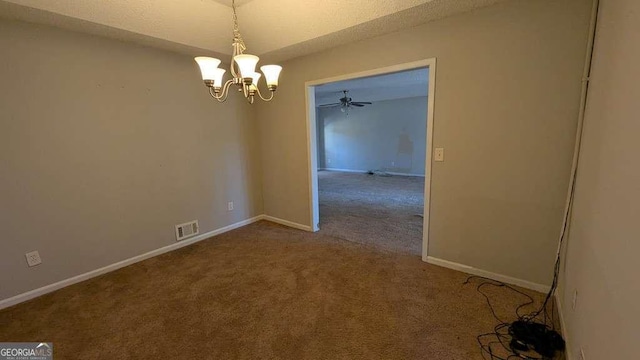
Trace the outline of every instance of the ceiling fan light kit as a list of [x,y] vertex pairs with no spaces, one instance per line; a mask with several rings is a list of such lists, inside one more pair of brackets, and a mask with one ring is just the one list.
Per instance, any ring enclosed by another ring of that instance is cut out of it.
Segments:
[[278,86],[278,80],[282,67],[278,65],[265,65],[260,68],[264,76],[270,95],[269,97],[264,97],[258,87],[258,82],[262,74],[256,71],[255,69],[259,60],[258,56],[243,53],[246,47],[240,34],[239,29],[236,11],[235,0],[232,0],[233,21],[234,25],[233,49],[232,60],[230,66],[230,71],[233,78],[223,83],[223,78],[226,70],[218,67],[221,63],[221,59],[201,56],[194,58],[199,66],[204,84],[208,87],[210,95],[219,102],[223,102],[227,100],[231,85],[237,86],[239,92],[242,92],[249,103],[253,104],[256,94],[264,101],[271,101]]

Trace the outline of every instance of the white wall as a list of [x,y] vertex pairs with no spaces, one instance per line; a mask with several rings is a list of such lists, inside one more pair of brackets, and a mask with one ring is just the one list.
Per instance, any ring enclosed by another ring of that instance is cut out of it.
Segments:
[[[262,202],[256,132],[249,105],[233,95],[225,105],[212,101],[200,79],[197,66],[190,57],[131,44],[37,25],[0,20],[0,208],[0,300],[175,243],[174,225],[198,218],[203,233],[261,214]],[[34,268],[27,268],[24,253],[38,249],[44,263]],[[227,212],[227,201],[235,201],[235,211]]]
[[411,98],[379,101],[361,108],[350,109],[348,115],[339,108],[320,108],[317,120],[319,128],[319,152],[318,156],[319,168],[350,170],[357,171],[381,170],[406,174],[424,175],[425,171],[427,113],[427,97],[415,97]]
[[[580,161],[576,185],[576,195],[566,258],[566,270],[560,291],[567,335],[574,360],[580,359],[580,348],[584,348],[585,360],[612,359],[637,359],[640,317],[640,282],[638,278],[638,256],[640,252],[640,160],[640,127],[638,101],[640,97],[640,69],[640,3],[636,0],[601,0]],[[575,311],[572,307],[573,294],[577,289],[578,295]]]
[[550,284],[571,164],[591,4],[590,0],[513,0],[397,32],[361,41],[285,62],[277,98],[269,104],[257,104],[263,172],[263,189],[265,212],[269,215],[310,226],[310,205],[305,97],[304,82],[317,80],[431,58],[437,58],[435,93],[433,147],[445,147],[445,161],[434,163],[432,169],[429,255],[481,269],[543,284]]

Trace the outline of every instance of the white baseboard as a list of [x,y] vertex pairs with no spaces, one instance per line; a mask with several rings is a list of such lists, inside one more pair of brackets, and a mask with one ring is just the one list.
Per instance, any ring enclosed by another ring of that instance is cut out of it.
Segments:
[[311,232],[313,231],[311,227],[311,226],[304,225],[286,220],[267,215],[263,215],[262,214],[261,219],[269,221],[276,223],[293,228],[306,231]]
[[514,285],[544,293],[546,293],[550,290],[550,286],[539,284],[524,280],[503,275],[461,264],[441,259],[428,256],[425,262],[432,264],[459,271],[495,280],[509,284]]
[[0,310],[57,290],[119,269],[124,267],[186,246],[187,246],[206,239],[235,229],[255,222],[263,219],[263,214],[255,217],[245,220],[208,232],[193,237],[134,257],[94,270],[79,275],[36,289],[20,294],[0,301]]
[[[354,170],[350,169],[330,168],[318,168],[318,171],[330,171],[337,172],[358,173],[367,173],[370,171],[366,170]],[[377,171],[391,175],[400,176],[421,177],[425,177],[425,174],[419,174],[403,173],[381,170],[375,170],[377,173]]]
[[560,331],[565,342],[565,360],[574,360],[572,349],[570,343],[568,336],[566,324],[564,314],[564,312],[561,300],[556,292],[554,297],[561,328]]
[[418,177],[420,177],[424,178],[425,176],[425,174],[420,174],[402,173],[386,171],[383,171],[387,174],[398,176]]
[[322,171],[329,171],[338,172],[357,173],[367,173],[367,171],[365,170],[355,170],[349,169],[331,168],[320,168],[317,170]]

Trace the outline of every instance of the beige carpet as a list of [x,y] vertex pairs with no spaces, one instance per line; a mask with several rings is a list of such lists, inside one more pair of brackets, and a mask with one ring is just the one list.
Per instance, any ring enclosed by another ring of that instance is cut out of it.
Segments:
[[[263,221],[66,288],[0,312],[0,341],[49,341],[54,343],[54,359],[402,359],[465,360],[482,359],[476,341],[476,335],[492,330],[495,323],[483,299],[476,291],[474,285],[463,285],[466,274],[423,263],[418,257],[379,251],[323,235],[302,232]],[[512,293],[495,290],[495,306],[500,316],[509,318],[520,299]]]
[[328,171],[318,171],[319,189],[320,233],[379,248],[402,253],[421,255],[422,245],[422,217],[424,205],[424,177],[370,175],[362,173],[351,173]]

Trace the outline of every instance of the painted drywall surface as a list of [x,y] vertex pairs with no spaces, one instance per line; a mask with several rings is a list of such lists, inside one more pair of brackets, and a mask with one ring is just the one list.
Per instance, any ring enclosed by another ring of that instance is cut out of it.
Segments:
[[340,169],[358,171],[378,170],[406,174],[421,175],[425,173],[427,101],[426,97],[409,98],[375,102],[365,107],[352,109],[347,113],[343,113],[340,108],[320,108],[317,120],[319,124],[318,142],[319,150],[318,156],[319,168]]
[[[640,211],[640,168],[638,164],[640,124],[638,120],[638,101],[640,94],[638,87],[640,55],[640,3],[634,0],[605,0],[600,2],[600,8],[578,174],[576,182],[576,192],[567,251],[565,273],[559,293],[563,296],[562,306],[566,325],[565,334],[575,358],[579,359],[580,347],[584,349],[585,359],[637,359],[638,325],[640,318],[640,287],[637,258],[640,253],[640,229],[637,224]],[[572,310],[573,296],[575,289],[578,293],[576,308]]]
[[270,215],[304,224],[310,223],[305,97],[305,82],[433,57],[437,58],[433,147],[445,147],[445,162],[433,164],[429,255],[486,270],[539,283],[550,284],[569,173],[579,103],[581,80],[590,11],[590,0],[544,1],[514,0],[395,33],[362,41],[286,62],[276,100],[268,104],[257,104],[263,166],[263,188],[265,212]]
[[[198,218],[202,232],[210,231],[263,213],[256,132],[249,105],[233,96],[224,104],[212,102],[199,76],[196,64],[188,57],[111,40],[24,23],[0,21],[0,128],[0,300],[174,243],[175,235],[174,225]],[[40,251],[43,263],[35,268],[27,268],[24,253],[34,250]],[[227,212],[227,201],[235,201],[235,211]]]

